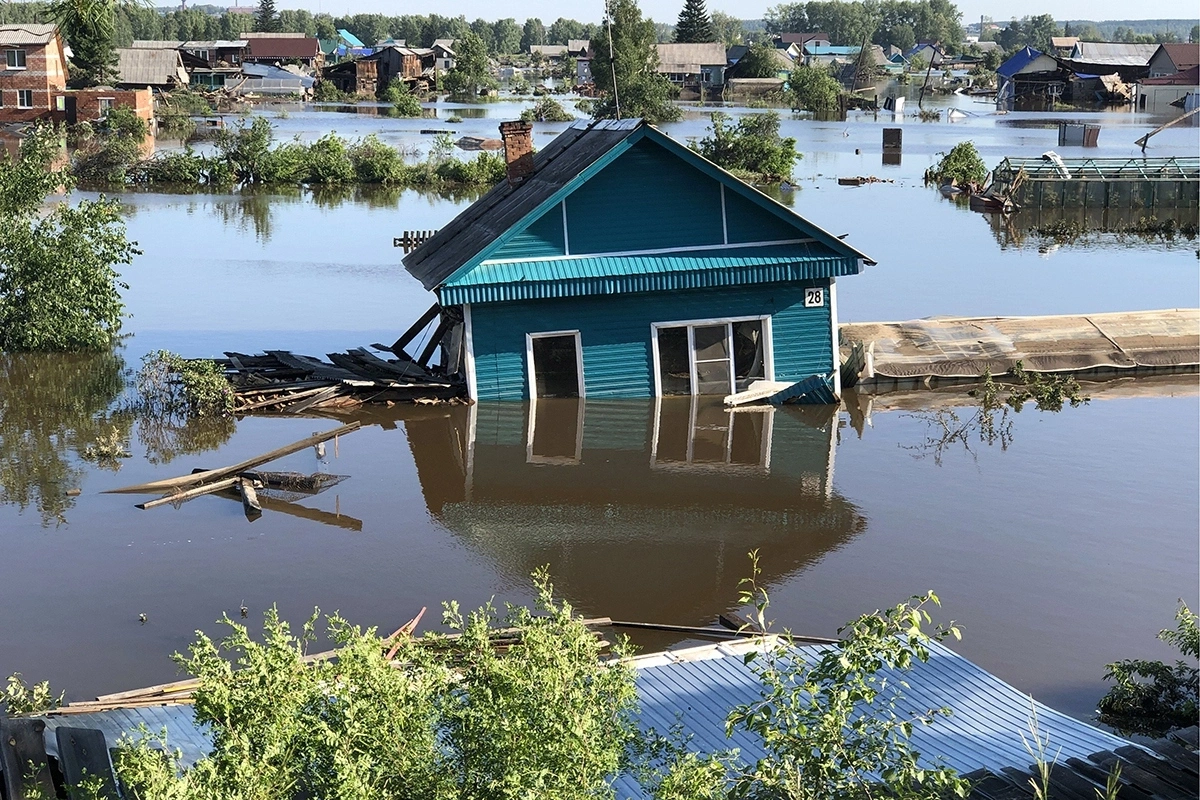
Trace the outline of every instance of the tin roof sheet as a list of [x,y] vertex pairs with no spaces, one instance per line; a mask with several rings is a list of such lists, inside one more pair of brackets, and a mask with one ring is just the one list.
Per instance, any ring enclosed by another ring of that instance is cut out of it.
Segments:
[[1158,44],[1137,44],[1098,42],[1080,42],[1076,44],[1070,59],[1078,64],[1089,64],[1115,66],[1146,66],[1158,48]]
[[54,38],[56,31],[56,26],[52,24],[40,24],[28,23],[22,24],[0,25],[0,44],[7,45],[32,44],[47,44]]
[[118,57],[118,83],[122,85],[143,86],[164,86],[174,83],[188,84],[188,77],[178,50],[170,49],[149,49],[121,48],[116,50]]
[[723,43],[715,42],[713,43],[663,43],[657,45],[659,63],[658,72],[698,72],[702,66],[724,65],[726,61],[726,51]]
[[[1086,760],[1093,753],[1113,750],[1130,742],[1047,707],[940,644],[931,644],[928,663],[915,662],[910,672],[885,671],[891,685],[900,680],[907,682],[897,712],[919,714],[943,707],[951,710],[949,717],[939,717],[930,725],[915,725],[911,740],[923,766],[950,765],[962,775],[984,767],[998,773],[1006,766],[1025,771],[1032,760],[1024,742],[1030,738],[1030,717],[1035,712],[1040,736],[1048,739],[1060,762],[1072,757]],[[738,747],[741,759],[750,764],[767,755],[762,740],[740,729],[726,738],[723,720],[734,707],[761,700],[762,681],[744,661],[747,651],[769,647],[769,641],[756,640],[661,653],[635,660],[642,727],[653,727],[663,734],[679,723],[690,750],[714,754]],[[623,775],[615,782],[619,797],[645,797],[633,776]],[[796,647],[795,653],[808,664],[816,661],[826,645]]]

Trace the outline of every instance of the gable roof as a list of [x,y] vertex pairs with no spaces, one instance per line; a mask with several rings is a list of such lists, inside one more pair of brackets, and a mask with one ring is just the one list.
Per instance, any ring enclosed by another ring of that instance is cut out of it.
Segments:
[[822,32],[813,32],[811,33],[780,33],[774,37],[775,41],[785,45],[794,43],[801,45],[811,41],[821,41],[830,42],[830,37],[826,34]]
[[649,139],[775,216],[804,229],[806,233],[838,255],[875,263],[871,258],[796,214],[641,120],[579,120],[534,155],[533,173],[517,186],[500,183],[403,259],[404,267],[430,291],[477,264],[589,180],[597,172],[642,139]]
[[1051,46],[1056,49],[1071,49],[1081,41],[1079,37],[1069,36],[1055,36],[1050,38]]
[[454,47],[455,39],[447,38],[440,39],[435,39],[430,48],[439,48],[447,52],[451,56],[455,55]]
[[[1200,64],[1200,43],[1167,43],[1159,46],[1159,50],[1164,52],[1178,71],[1183,71]],[[1157,50],[1151,60],[1159,54]]]
[[1160,45],[1154,44],[1100,43],[1083,41],[1076,43],[1071,55],[1071,60],[1083,64],[1091,64],[1113,66],[1146,66]]
[[[1022,71],[1043,56],[1042,52],[1031,47],[1026,46],[1004,61],[996,70],[997,74],[1007,78],[1011,78]],[[1053,61],[1056,69],[1059,62]]]
[[569,48],[565,45],[529,45],[530,54],[538,54],[547,57],[561,57],[567,54]]
[[165,86],[176,82],[186,86],[189,80],[179,50],[121,48],[116,50],[118,57],[118,84],[138,86]]
[[56,37],[57,29],[54,24],[31,24],[20,24],[0,25],[0,44],[7,45],[18,45],[47,44]]
[[698,73],[702,66],[726,65],[726,53],[724,45],[718,42],[711,43],[662,43],[657,45],[659,61],[658,72],[683,72]]
[[1200,86],[1200,66],[1195,65],[1170,75],[1144,79],[1138,82],[1145,86]]

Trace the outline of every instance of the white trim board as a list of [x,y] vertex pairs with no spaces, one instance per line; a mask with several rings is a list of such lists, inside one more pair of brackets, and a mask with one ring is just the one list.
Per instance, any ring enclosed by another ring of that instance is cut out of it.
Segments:
[[528,393],[531,403],[536,403],[537,398],[536,385],[536,377],[534,367],[533,342],[534,338],[548,338],[570,336],[574,337],[576,356],[577,378],[577,395],[580,400],[586,397],[581,338],[581,331],[573,330],[526,332],[526,372]]
[[[796,239],[724,244],[717,245],[687,246],[638,250],[591,253],[587,254],[572,254],[557,256],[547,256],[495,259],[484,260],[478,265],[483,266],[535,261],[539,262],[614,257],[624,257],[658,255],[686,252],[703,252],[718,251],[741,248],[753,248],[783,245],[817,243],[815,238]],[[567,234],[564,221],[564,236]]]
[[476,368],[473,347],[473,329],[471,307],[469,303],[463,305],[464,327],[464,368],[467,386],[468,398],[472,402],[477,401],[478,397],[476,378]]

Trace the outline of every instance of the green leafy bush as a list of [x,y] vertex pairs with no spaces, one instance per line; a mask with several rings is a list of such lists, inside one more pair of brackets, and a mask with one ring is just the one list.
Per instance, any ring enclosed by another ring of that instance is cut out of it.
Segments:
[[925,172],[925,181],[942,185],[951,184],[964,187],[971,186],[981,186],[986,179],[988,171],[973,142],[965,141],[954,146],[949,153],[939,153],[942,157],[939,163]]
[[561,104],[549,97],[543,97],[530,108],[523,110],[520,117],[521,120],[531,122],[564,122],[574,120],[573,116],[563,108]]
[[1186,660],[1179,660],[1172,666],[1160,661],[1130,659],[1108,664],[1104,678],[1116,683],[1098,704],[1102,719],[1120,728],[1147,733],[1162,733],[1167,727],[1194,725],[1200,706],[1200,626],[1197,615],[1182,602],[1176,614],[1176,630],[1166,629],[1159,632],[1158,638],[1179,650]]
[[380,93],[380,99],[393,105],[399,117],[421,117],[423,112],[419,99],[411,91],[406,82],[397,78],[387,85]]
[[339,103],[354,102],[358,99],[354,95],[343,92],[336,87],[332,82],[325,80],[321,80],[316,83],[313,93],[313,99],[317,102]]
[[392,184],[402,179],[405,167],[404,158],[398,150],[385,144],[373,134],[347,147],[347,152],[358,181],[363,183],[380,184]]
[[166,350],[159,350],[145,355],[135,381],[137,400],[136,410],[143,415],[159,417],[175,416],[224,416],[231,413],[234,405],[232,389],[222,370],[215,362],[205,359],[190,360]]
[[64,693],[54,696],[47,681],[43,681],[31,686],[26,684],[19,673],[14,673],[8,677],[0,695],[0,705],[9,716],[16,716],[36,714],[55,709],[63,703]]
[[799,64],[790,74],[786,90],[786,95],[793,110],[804,110],[819,113],[827,113],[839,109],[839,99],[843,91],[841,85],[824,69]]
[[731,126],[727,124],[729,117],[721,112],[711,114],[711,134],[691,145],[692,149],[719,166],[749,180],[766,183],[778,183],[791,177],[794,163],[801,156],[795,151],[796,139],[779,137],[780,119],[776,112],[747,115]]

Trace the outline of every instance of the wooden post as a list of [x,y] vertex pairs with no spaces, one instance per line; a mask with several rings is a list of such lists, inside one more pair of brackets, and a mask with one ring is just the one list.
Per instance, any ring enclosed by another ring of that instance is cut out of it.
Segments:
[[441,309],[439,303],[434,303],[414,324],[393,343],[390,349],[393,353],[398,355],[402,352],[404,347],[411,341],[440,313]]

